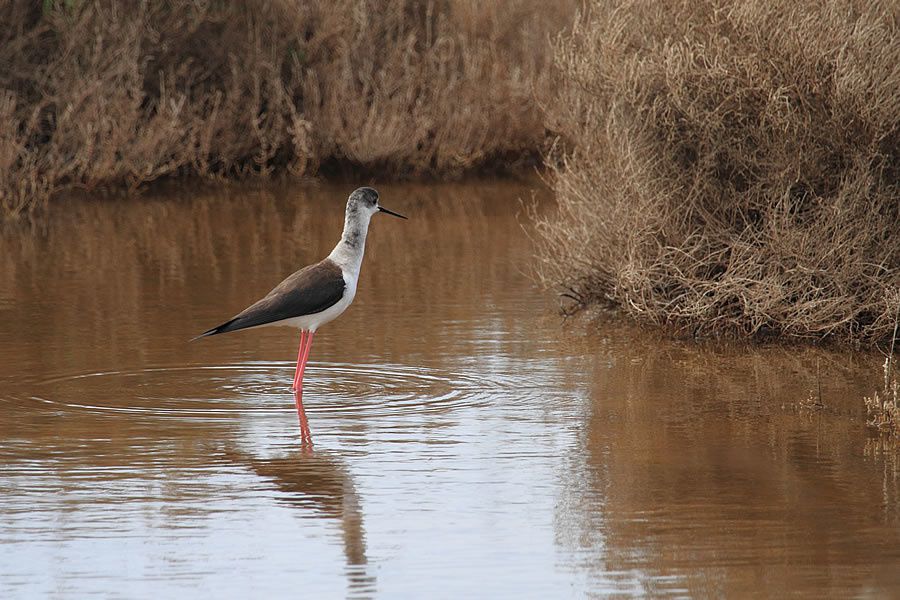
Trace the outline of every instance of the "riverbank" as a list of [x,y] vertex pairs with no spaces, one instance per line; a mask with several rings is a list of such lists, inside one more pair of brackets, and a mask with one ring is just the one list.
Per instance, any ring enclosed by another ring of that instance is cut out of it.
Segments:
[[515,0],[500,7],[461,0],[434,1],[393,0],[244,3],[183,0],[168,3],[70,2],[13,0],[0,8],[0,22],[12,24],[0,31],[0,206],[7,218],[34,210],[66,190],[133,189],[160,178],[186,176],[236,178],[277,173],[295,176],[315,175],[323,164],[330,169],[378,173],[382,178],[455,177],[472,172],[514,170],[540,156],[549,139],[539,107],[550,90],[550,38],[572,21],[575,3],[561,0],[550,5],[532,0]]
[[900,301],[900,43],[900,21],[894,2],[758,2],[702,2],[689,5],[626,1],[607,3],[581,19],[555,53],[559,94],[547,116],[554,129],[575,143],[556,165],[552,183],[560,208],[555,216],[540,221],[542,274],[549,285],[564,290],[573,310],[608,305],[643,322],[665,327],[684,335],[741,337],[889,346]]
[[355,173],[354,179],[374,183],[415,178],[440,180],[487,172],[520,173],[541,164],[558,201],[558,212],[538,218],[539,272],[548,287],[563,291],[571,311],[603,306],[682,335],[822,342],[883,348],[892,338],[900,296],[900,201],[900,17],[891,2],[701,2],[684,6],[626,0],[581,4],[527,0],[485,5],[467,0],[382,0],[262,4],[179,2],[131,6],[98,0],[36,4],[17,0],[0,7],[0,21],[18,24],[0,32],[0,210],[7,218],[30,213],[73,191],[132,190],[156,181],[201,178],[215,181]]

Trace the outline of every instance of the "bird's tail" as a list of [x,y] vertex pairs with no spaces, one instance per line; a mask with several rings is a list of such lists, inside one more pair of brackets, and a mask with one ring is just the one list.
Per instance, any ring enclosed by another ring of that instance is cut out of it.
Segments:
[[194,341],[198,339],[227,332],[232,331],[231,327],[236,320],[237,319],[232,319],[224,323],[208,330],[191,339],[190,341]]

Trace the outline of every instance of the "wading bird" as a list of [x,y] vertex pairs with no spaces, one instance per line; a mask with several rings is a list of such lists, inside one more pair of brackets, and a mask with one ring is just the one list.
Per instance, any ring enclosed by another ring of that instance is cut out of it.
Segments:
[[354,299],[363,258],[368,227],[372,216],[380,211],[406,220],[406,217],[380,206],[377,190],[363,186],[351,193],[347,203],[342,237],[329,256],[321,261],[303,268],[286,278],[264,297],[224,323],[202,333],[194,339],[250,328],[266,326],[288,326],[300,329],[300,342],[293,386],[303,440],[310,441],[310,434],[302,402],[302,386],[304,373],[314,336],[318,328],[341,315]]

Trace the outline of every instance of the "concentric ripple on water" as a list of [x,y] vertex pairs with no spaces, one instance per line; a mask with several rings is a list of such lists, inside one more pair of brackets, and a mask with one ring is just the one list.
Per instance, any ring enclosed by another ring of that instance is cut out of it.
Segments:
[[[62,375],[35,382],[30,400],[57,411],[85,411],[116,414],[138,414],[150,417],[207,420],[232,417],[237,413],[270,414],[294,411],[291,393],[289,387],[294,365],[284,362],[250,362],[229,365],[159,366],[130,371],[105,371]],[[395,416],[484,405],[497,397],[522,392],[521,386],[504,377],[393,364],[354,364],[334,362],[316,362],[309,365],[304,386],[304,398],[307,411],[311,414],[363,415],[368,417]],[[208,394],[197,396],[199,389],[208,389]],[[208,386],[197,386],[200,380],[207,380]]]

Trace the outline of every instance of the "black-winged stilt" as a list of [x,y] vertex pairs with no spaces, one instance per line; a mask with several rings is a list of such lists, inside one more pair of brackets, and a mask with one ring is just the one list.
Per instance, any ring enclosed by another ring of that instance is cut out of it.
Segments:
[[365,248],[366,236],[371,217],[380,211],[403,219],[407,217],[380,206],[377,190],[363,186],[351,193],[347,203],[342,237],[328,257],[321,261],[303,268],[286,278],[264,297],[224,323],[200,334],[198,338],[250,328],[268,326],[287,326],[299,329],[301,334],[293,387],[303,440],[310,441],[310,434],[302,402],[302,382],[314,335],[318,328],[341,315],[354,299]]

